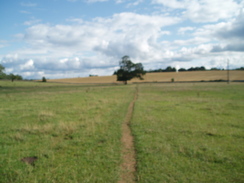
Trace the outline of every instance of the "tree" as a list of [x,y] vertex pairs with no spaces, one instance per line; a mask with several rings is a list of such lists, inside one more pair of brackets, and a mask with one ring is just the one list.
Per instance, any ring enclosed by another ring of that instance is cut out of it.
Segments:
[[0,64],[0,79],[6,78],[5,77],[6,74],[4,72],[5,68]]
[[42,82],[47,82],[46,78],[44,77],[42,77]]
[[0,64],[0,74],[2,74],[5,69],[5,67]]
[[9,76],[9,78],[10,78],[12,82],[16,79],[16,75],[15,75],[11,73]]
[[239,67],[241,68],[237,68],[236,70],[244,70],[244,67]]
[[209,70],[220,70],[220,69],[216,67],[213,67]]
[[185,68],[181,68],[177,71],[186,71],[186,69]]
[[0,79],[8,79],[9,81],[9,79],[13,82],[15,80],[23,80],[22,76],[20,75],[15,75],[12,73],[8,74],[4,73],[5,67],[0,64]]
[[127,85],[127,81],[132,79],[133,78],[138,78],[143,79],[142,76],[146,73],[143,68],[143,65],[140,63],[134,63],[130,60],[129,56],[124,56],[120,62],[119,61],[120,69],[115,72],[117,76],[117,81],[123,81],[125,85],[126,83]]
[[16,76],[16,80],[23,80],[23,77],[20,75],[14,75]]
[[173,66],[173,68],[170,66],[168,66],[165,70],[165,72],[176,72],[176,70]]
[[207,69],[203,66],[199,67],[192,67],[187,70],[189,71],[205,71]]

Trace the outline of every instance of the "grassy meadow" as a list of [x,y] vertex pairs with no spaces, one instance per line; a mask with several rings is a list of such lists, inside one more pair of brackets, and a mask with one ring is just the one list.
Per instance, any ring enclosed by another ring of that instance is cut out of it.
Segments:
[[[128,106],[133,97],[134,88],[121,86],[117,87],[95,86],[91,87],[70,85],[62,85],[52,86],[48,83],[22,82],[4,82],[0,81],[0,99],[1,103],[0,108],[0,182],[3,183],[15,182],[19,183],[38,182],[100,182],[117,182],[119,175],[119,165],[121,161],[120,155],[121,147],[120,141],[121,137],[121,126],[127,111]],[[25,157],[32,157],[33,155],[38,157],[34,167],[19,161]]]
[[[44,182],[91,182],[118,182],[120,176],[122,124],[125,118],[129,104],[133,99],[137,86],[138,88],[138,98],[135,104],[131,125],[136,152],[137,167],[136,171],[137,182],[222,182],[244,182],[244,140],[244,119],[243,115],[244,107],[244,83],[238,83],[185,83],[162,83],[118,85],[82,85],[53,83],[0,81],[0,183],[13,182],[19,183]],[[34,166],[21,162],[21,158],[38,156]]]
[[190,182],[219,182],[223,183],[234,182],[244,182],[244,118],[243,114],[244,108],[244,84],[209,83],[187,84],[162,84],[140,85],[138,99],[135,105],[134,116],[132,122],[132,130],[135,137],[135,143],[137,155],[137,178],[138,182],[179,182],[183,183]]

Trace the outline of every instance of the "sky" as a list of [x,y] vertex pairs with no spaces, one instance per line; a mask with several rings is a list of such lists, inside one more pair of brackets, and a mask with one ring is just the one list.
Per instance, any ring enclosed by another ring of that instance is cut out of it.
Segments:
[[204,66],[208,69],[215,67],[226,70],[228,61],[231,69],[244,67],[244,0],[117,0],[0,0],[0,64],[5,67],[5,72],[21,75],[26,79],[39,79],[43,77],[50,79],[61,78],[84,77],[91,75],[112,75],[119,67],[119,62],[123,56],[128,55],[133,63],[142,63],[145,70],[164,68],[168,66],[180,68],[186,68]]

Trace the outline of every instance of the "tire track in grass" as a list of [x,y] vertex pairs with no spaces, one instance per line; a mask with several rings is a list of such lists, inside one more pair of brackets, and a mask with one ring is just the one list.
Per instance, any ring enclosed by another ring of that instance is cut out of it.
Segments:
[[138,95],[138,87],[137,85],[136,90],[134,95],[134,99],[131,102],[128,108],[128,110],[124,121],[122,125],[122,136],[121,140],[122,144],[122,163],[120,167],[121,170],[120,175],[120,180],[117,182],[120,183],[133,183],[135,182],[136,162],[136,156],[134,144],[134,138],[131,131],[130,124],[133,114],[134,109],[134,105],[137,99]]

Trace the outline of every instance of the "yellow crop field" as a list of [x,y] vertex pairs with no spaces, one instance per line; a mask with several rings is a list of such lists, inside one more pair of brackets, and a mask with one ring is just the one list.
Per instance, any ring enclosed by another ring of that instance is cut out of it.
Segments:
[[[176,81],[200,81],[221,80],[227,80],[227,71],[188,71],[186,72],[170,72],[152,73],[148,73],[144,76],[144,80],[134,79],[133,79],[127,82],[129,83],[138,82],[170,82],[173,77],[175,82]],[[89,83],[93,84],[98,83],[122,83],[115,80],[117,79],[115,75],[112,76],[96,76],[92,77],[76,78],[56,79],[48,80],[50,82],[54,82],[75,83],[84,83],[88,84]],[[240,71],[232,70],[233,71],[229,71],[231,81],[236,80],[244,80],[244,71]]]

